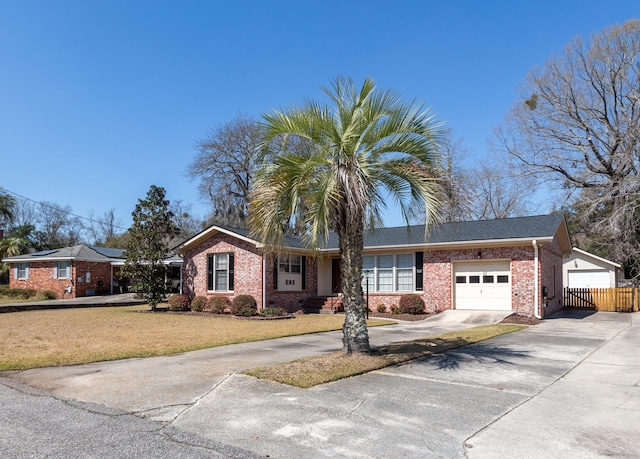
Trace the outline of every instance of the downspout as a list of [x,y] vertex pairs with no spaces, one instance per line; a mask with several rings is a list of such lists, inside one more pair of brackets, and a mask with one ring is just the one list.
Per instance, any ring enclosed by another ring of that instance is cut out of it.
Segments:
[[539,282],[538,278],[539,274],[539,254],[538,250],[537,241],[534,239],[532,242],[534,250],[534,316],[538,319],[543,319],[539,312]]
[[262,309],[266,309],[266,300],[267,302],[266,293],[266,265],[265,254],[263,251],[262,258]]

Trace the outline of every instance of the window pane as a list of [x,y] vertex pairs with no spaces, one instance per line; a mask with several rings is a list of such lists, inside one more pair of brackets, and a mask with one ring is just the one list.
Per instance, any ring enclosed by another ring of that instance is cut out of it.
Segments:
[[228,291],[228,261],[229,257],[228,254],[217,254],[214,256],[215,260],[215,269],[214,290],[219,291]]
[[370,255],[366,256],[364,256],[362,257],[363,263],[363,270],[368,269],[373,269],[374,267],[374,257]]
[[393,266],[393,255],[379,255],[378,258],[378,268],[392,268]]
[[413,291],[413,269],[397,269],[397,291]]
[[508,283],[508,275],[498,275],[497,278],[497,283]]
[[494,283],[494,276],[490,275],[487,275],[483,276],[483,283]]
[[215,290],[222,291],[224,291],[228,290],[227,281],[227,272],[225,271],[216,271],[216,280],[215,278],[216,283]]
[[[363,292],[367,292],[367,287],[369,292],[370,292],[374,291],[375,287],[374,280],[374,273],[373,269],[369,269],[367,270],[363,270],[363,277],[362,284]],[[367,286],[367,282],[368,280],[368,284]]]
[[396,257],[397,268],[412,268],[413,266],[413,254],[398,254]]
[[218,270],[222,269],[226,270],[228,265],[228,255],[226,254],[217,254],[215,257],[215,261],[216,261],[215,265],[215,269]]
[[387,270],[380,270],[379,268],[378,272],[377,287],[377,291],[392,291],[393,287],[393,272],[391,269]]
[[456,276],[456,283],[457,283],[461,284],[466,283],[466,276]]
[[479,284],[480,282],[480,276],[469,276],[469,283],[474,284]]
[[290,262],[291,268],[290,272],[295,273],[300,273],[301,271],[301,257],[299,256],[293,256],[290,258]]

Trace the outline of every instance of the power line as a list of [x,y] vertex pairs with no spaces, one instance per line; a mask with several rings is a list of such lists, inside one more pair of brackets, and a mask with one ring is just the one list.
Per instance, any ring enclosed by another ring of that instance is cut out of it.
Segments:
[[[39,205],[45,207],[61,212],[74,217],[94,223],[101,224],[105,224],[103,222],[69,212],[61,208],[55,207],[46,203],[37,201],[12,191],[4,187],[0,187],[0,191],[2,191],[20,198],[34,203]],[[125,231],[128,231],[128,229],[114,224],[111,224],[112,227]]]

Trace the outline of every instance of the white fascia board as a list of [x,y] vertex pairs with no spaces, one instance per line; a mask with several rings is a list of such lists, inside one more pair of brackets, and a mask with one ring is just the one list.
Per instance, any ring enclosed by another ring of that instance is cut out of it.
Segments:
[[493,247],[510,246],[508,247],[527,245],[531,245],[532,241],[535,240],[539,243],[553,242],[553,236],[548,237],[528,238],[498,239],[482,240],[460,241],[437,243],[429,243],[424,245],[425,249],[437,249],[441,250],[446,249],[452,249],[474,247],[482,246],[483,247]]
[[14,257],[2,259],[3,262],[13,263],[16,262],[22,263],[23,262],[42,262],[65,261],[76,261],[95,262],[110,263],[121,260],[124,262],[124,259],[100,258],[71,257],[22,257],[18,256]]
[[174,249],[180,254],[185,248],[202,241],[207,239],[213,234],[218,232],[229,235],[231,236],[249,243],[259,248],[263,248],[264,244],[250,238],[241,235],[232,231],[227,230],[223,228],[214,225],[181,244]]
[[[452,249],[483,246],[482,247],[516,246],[525,245],[530,245],[533,240],[544,243],[553,241],[553,237],[536,238],[493,239],[487,240],[453,241],[434,243],[408,244],[373,246],[364,246],[363,253],[367,252],[399,250],[419,250],[417,249],[427,250],[431,249],[438,250]],[[329,249],[321,249],[320,252],[327,254],[338,253],[340,249],[334,248]]]
[[610,260],[608,260],[575,247],[571,249],[573,251],[590,258],[600,261],[604,263],[620,269],[622,266],[619,264]]

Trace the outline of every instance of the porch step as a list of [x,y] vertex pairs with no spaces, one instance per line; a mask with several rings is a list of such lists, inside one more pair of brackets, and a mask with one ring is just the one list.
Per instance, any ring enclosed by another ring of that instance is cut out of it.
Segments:
[[342,302],[342,297],[309,297],[304,303],[302,307],[303,314],[332,314],[343,311]]

